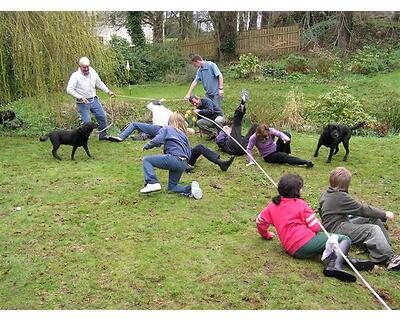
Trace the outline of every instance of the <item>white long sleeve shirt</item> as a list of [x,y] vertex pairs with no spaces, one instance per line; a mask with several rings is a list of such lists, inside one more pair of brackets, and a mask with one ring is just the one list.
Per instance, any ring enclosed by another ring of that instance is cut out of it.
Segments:
[[106,93],[110,91],[108,87],[103,83],[95,70],[91,67],[89,67],[89,73],[86,75],[79,69],[73,73],[70,78],[66,89],[67,93],[71,95],[77,99],[86,98],[91,98],[96,96],[96,87],[97,87]]
[[150,103],[146,106],[152,113],[152,119],[153,125],[157,125],[163,127],[168,125],[169,118],[172,113],[172,111],[165,107],[161,105]]

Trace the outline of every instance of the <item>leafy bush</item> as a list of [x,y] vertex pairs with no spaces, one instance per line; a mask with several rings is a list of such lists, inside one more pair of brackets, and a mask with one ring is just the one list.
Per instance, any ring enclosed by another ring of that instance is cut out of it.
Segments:
[[353,96],[346,92],[346,87],[339,86],[338,88],[328,93],[319,96],[317,101],[310,102],[306,105],[305,114],[305,119],[309,125],[320,127],[332,122],[351,126],[359,122],[364,120],[368,123],[372,123],[376,122],[375,118],[365,112],[361,103]]
[[314,48],[316,49],[310,50],[311,58],[309,63],[309,67],[312,72],[319,74],[325,77],[331,76],[335,77],[339,75],[343,68],[341,60],[330,51],[319,48]]
[[164,80],[165,82],[169,83],[173,83],[184,84],[192,82],[196,73],[196,67],[195,67],[191,64],[186,64],[185,67],[178,72],[169,72],[165,75]]
[[239,63],[231,67],[233,73],[236,78],[248,78],[259,73],[261,69],[260,61],[258,57],[255,55],[251,53],[247,54],[244,54],[239,57]]
[[290,73],[297,72],[304,73],[308,73],[308,64],[307,60],[304,56],[297,54],[290,54],[288,58],[287,59],[287,66],[286,70]]
[[377,47],[378,46],[366,45],[362,49],[358,49],[355,54],[352,58],[349,64],[348,68],[350,72],[361,74],[368,74],[380,72],[386,72],[391,70],[395,67],[396,63],[391,50]]
[[[130,47],[128,42],[120,37],[113,37],[110,43],[116,53],[118,61],[118,71],[120,84],[125,84],[128,82],[135,84],[153,80],[163,80],[167,73],[178,74],[184,67],[186,62],[182,55],[179,47],[176,43],[154,44],[149,44],[142,47],[134,48]],[[125,68],[128,60],[131,68],[129,75]]]
[[286,70],[286,65],[282,63],[268,63],[263,66],[262,67],[262,75],[266,78],[280,79],[282,80],[286,78],[288,74]]

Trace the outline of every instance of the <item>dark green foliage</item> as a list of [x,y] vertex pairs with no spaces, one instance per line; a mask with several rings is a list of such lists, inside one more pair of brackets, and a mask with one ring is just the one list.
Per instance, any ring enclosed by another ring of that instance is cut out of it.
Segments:
[[[185,67],[186,63],[185,59],[182,56],[180,49],[176,43],[152,44],[148,44],[142,47],[133,48],[129,46],[127,41],[119,37],[113,37],[111,41],[112,47],[116,53],[118,60],[119,79],[121,83],[127,83],[136,84],[148,81],[163,80],[166,74],[173,73],[177,74]],[[129,60],[130,68],[129,76],[126,70],[126,64]]]
[[309,102],[305,111],[305,118],[309,125],[314,126],[321,127],[329,123],[338,123],[351,126],[361,121],[365,121],[369,124],[376,122],[376,119],[372,117],[364,111],[362,104],[353,96],[347,92],[345,87],[339,86],[335,90],[319,96],[317,100]]
[[132,50],[131,55],[131,60],[133,69],[131,71],[131,83],[142,83],[151,80],[162,80],[168,72],[178,72],[183,69],[186,64],[186,60],[182,56],[179,46],[175,43],[166,43],[164,44],[154,44]]
[[306,58],[302,55],[298,54],[290,54],[288,58],[287,59],[287,66],[286,68],[289,73],[297,72],[304,73],[308,73],[308,62]]
[[386,72],[394,69],[394,68],[398,62],[394,58],[392,50],[372,45],[366,45],[361,49],[357,50],[351,59],[348,69],[354,73],[364,74],[368,74],[380,72]]
[[144,16],[144,12],[142,11],[128,11],[126,17],[126,27],[131,38],[131,41],[134,46],[140,47],[144,46],[146,42],[143,30],[141,24],[142,26],[142,21]]
[[276,63],[271,62],[262,66],[262,73],[265,78],[281,79],[281,80],[286,78],[288,74],[286,70],[286,65],[284,62]]

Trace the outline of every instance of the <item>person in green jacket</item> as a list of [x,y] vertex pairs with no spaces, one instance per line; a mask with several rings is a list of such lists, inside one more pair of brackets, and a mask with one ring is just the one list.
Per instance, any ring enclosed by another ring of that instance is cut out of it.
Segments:
[[330,186],[321,196],[319,200],[319,211],[323,225],[328,232],[336,233],[346,235],[350,238],[353,244],[360,244],[368,251],[370,260],[376,264],[385,263],[388,270],[400,270],[400,256],[395,254],[391,247],[388,233],[383,223],[388,219],[393,221],[394,217],[393,212],[383,210],[355,200],[348,194],[348,190],[351,179],[351,172],[343,167],[337,167],[331,173],[329,179]]

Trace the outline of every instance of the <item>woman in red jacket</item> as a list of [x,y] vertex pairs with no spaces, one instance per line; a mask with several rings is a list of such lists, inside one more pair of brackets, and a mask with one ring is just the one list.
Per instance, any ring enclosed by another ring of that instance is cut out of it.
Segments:
[[[268,230],[269,225],[273,225],[277,233],[279,239],[286,252],[295,258],[304,259],[313,257],[324,252],[326,243],[329,238],[322,232],[320,232],[320,225],[313,211],[310,207],[304,200],[300,198],[302,192],[303,180],[299,175],[289,174],[282,176],[278,184],[278,189],[279,195],[273,198],[266,208],[260,213],[256,221],[259,233],[264,239],[271,240],[275,235]],[[356,279],[354,275],[343,270],[344,258],[338,253],[334,251],[324,260],[326,266],[323,273],[329,277],[335,277],[343,281],[354,282]],[[371,270],[374,266],[372,262],[368,260],[361,260],[349,258],[353,265],[360,270]],[[347,236],[341,235],[337,235],[340,249],[346,256],[350,248],[351,241]]]

